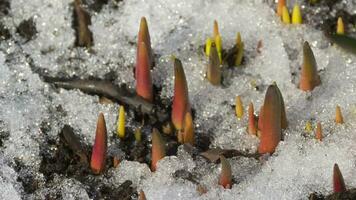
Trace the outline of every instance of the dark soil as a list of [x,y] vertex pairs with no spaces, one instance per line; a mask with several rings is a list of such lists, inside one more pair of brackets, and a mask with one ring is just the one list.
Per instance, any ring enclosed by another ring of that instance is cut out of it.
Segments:
[[37,34],[36,25],[33,19],[34,18],[30,18],[26,20],[23,20],[16,29],[18,34],[22,37],[28,41],[34,38],[36,35]]

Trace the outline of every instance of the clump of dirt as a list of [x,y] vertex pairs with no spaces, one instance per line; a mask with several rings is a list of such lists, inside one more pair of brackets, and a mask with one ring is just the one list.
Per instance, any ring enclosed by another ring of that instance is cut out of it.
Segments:
[[[44,175],[46,184],[43,184],[47,186],[55,185],[54,180],[54,175],[61,175],[67,178],[72,178],[77,180],[83,184],[90,198],[97,199],[131,199],[136,194],[136,189],[131,186],[133,182],[129,181],[126,181],[118,187],[104,182],[101,180],[101,176],[106,177],[106,171],[100,176],[93,175],[89,167],[89,159],[82,159],[91,154],[90,149],[80,139],[69,125],[66,124],[59,135],[59,140],[53,139],[49,137],[45,137],[44,143],[40,148],[40,154],[42,158],[39,171]],[[27,188],[25,192],[32,193],[39,188],[28,184],[28,182],[22,181],[25,188]],[[112,157],[107,157],[107,169],[112,167]],[[60,199],[57,193],[50,193],[51,199]],[[25,180],[31,180],[24,175]],[[68,141],[68,138],[72,140],[79,140],[77,141]],[[66,134],[74,134],[68,137]],[[73,131],[73,133],[65,133],[68,132]],[[28,172],[23,174],[29,174]],[[32,183],[34,181],[28,181]]]
[[10,1],[8,0],[0,0],[0,15],[3,14],[3,15],[7,15],[9,14],[10,6]]
[[24,20],[22,21],[17,28],[16,31],[19,35],[28,41],[32,39],[36,36],[37,32],[36,25],[33,19],[34,18],[30,18],[26,20]]
[[309,195],[308,199],[311,200],[352,200],[356,199],[356,188],[355,188],[348,190],[344,192],[340,192],[329,194],[331,195],[324,196],[320,194],[316,193],[313,193]]

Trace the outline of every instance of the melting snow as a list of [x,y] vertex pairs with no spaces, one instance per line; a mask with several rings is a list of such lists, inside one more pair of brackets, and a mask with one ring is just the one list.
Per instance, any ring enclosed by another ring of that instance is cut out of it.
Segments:
[[[12,0],[10,14],[2,18],[14,38],[0,42],[0,135],[8,133],[8,137],[0,148],[0,199],[19,199],[32,196],[24,192],[13,167],[16,159],[37,172],[41,161],[40,150],[44,137],[41,128],[48,127],[49,137],[56,138],[64,124],[70,124],[87,144],[93,144],[96,120],[99,112],[104,112],[109,132],[115,131],[118,104],[102,105],[96,96],[90,96],[77,91],[56,90],[40,80],[32,65],[54,76],[76,76],[86,78],[90,76],[104,78],[110,73],[114,73],[115,83],[125,83],[130,87],[134,87],[133,68],[136,52],[136,41],[140,17],[146,16],[150,31],[153,49],[156,55],[156,66],[153,70],[153,78],[155,85],[162,87],[161,97],[171,98],[173,91],[173,65],[170,59],[172,54],[182,60],[188,83],[190,100],[196,114],[195,118],[196,130],[213,138],[211,147],[232,148],[254,153],[257,149],[258,138],[246,134],[247,114],[240,121],[235,118],[233,106],[236,95],[241,95],[246,114],[248,102],[253,102],[257,111],[263,101],[266,86],[276,80],[284,97],[289,124],[284,141],[280,142],[276,153],[263,163],[253,158],[228,158],[232,166],[234,180],[238,182],[229,191],[216,184],[221,165],[207,163],[199,157],[196,161],[180,147],[177,156],[167,157],[160,161],[156,173],[151,173],[147,165],[123,160],[119,168],[110,170],[111,177],[104,180],[118,185],[130,179],[136,187],[145,190],[147,199],[306,199],[309,193],[316,192],[327,194],[332,191],[331,181],[333,164],[338,162],[348,188],[356,187],[356,147],[353,143],[356,139],[356,91],[356,58],[329,44],[321,31],[305,24],[298,26],[282,24],[272,8],[264,0],[244,1],[184,0],[180,1],[164,0],[126,0],[122,2],[110,1],[97,13],[92,12],[92,23],[90,27],[94,37],[93,53],[74,47],[74,31],[71,27],[72,7],[70,0],[37,1]],[[213,87],[204,78],[206,60],[201,48],[206,38],[212,35],[213,19],[218,20],[223,40],[223,48],[228,49],[233,46],[237,32],[241,32],[245,47],[245,63],[242,69],[229,69],[223,87]],[[320,72],[322,84],[309,94],[297,89],[299,69],[302,61],[302,41],[309,41],[314,52]],[[58,185],[52,188],[61,192],[64,199],[89,199],[84,187],[80,182],[58,176]],[[20,22],[33,17],[38,32],[34,39],[25,42],[15,31]],[[317,121],[322,122],[325,139],[320,143],[311,136],[305,137],[304,127],[307,120],[311,120],[315,127]],[[185,170],[195,175],[198,182],[207,189],[207,194],[198,194],[196,183],[172,176],[178,170]],[[346,123],[342,125],[334,125],[333,120],[336,105],[341,105]],[[345,0],[349,9],[355,9],[355,4]],[[257,53],[256,48],[260,40],[262,44],[261,53]],[[129,115],[129,125],[135,125]],[[259,89],[255,90],[253,85],[258,85]]]

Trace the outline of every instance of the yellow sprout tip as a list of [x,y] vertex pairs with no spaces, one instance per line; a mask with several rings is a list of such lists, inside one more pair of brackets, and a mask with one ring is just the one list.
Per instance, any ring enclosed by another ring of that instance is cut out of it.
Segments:
[[307,121],[305,125],[305,131],[309,133],[310,133],[314,130],[313,129],[312,125],[310,121]]
[[118,137],[122,139],[123,138],[125,137],[125,110],[123,106],[120,106],[119,110],[119,114],[117,126],[117,131]]
[[291,23],[290,21],[290,17],[289,12],[286,6],[283,6],[282,11],[282,22],[286,24],[290,24]]
[[237,118],[240,120],[243,116],[244,112],[242,100],[241,100],[240,96],[237,96],[236,99],[236,104],[235,109]]
[[292,24],[302,24],[302,17],[301,13],[300,6],[296,3],[293,8],[292,15]]
[[337,21],[337,28],[336,33],[340,35],[343,35],[345,33],[343,20],[342,19],[340,16]]

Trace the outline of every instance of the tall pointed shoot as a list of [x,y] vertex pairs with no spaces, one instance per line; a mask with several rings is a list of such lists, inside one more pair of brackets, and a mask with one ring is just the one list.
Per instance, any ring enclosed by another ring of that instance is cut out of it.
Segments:
[[263,108],[262,129],[261,131],[260,144],[257,151],[261,154],[268,153],[273,153],[278,144],[281,139],[281,134],[282,130],[281,123],[282,114],[281,116],[282,108],[282,104],[279,95],[278,91],[277,86],[272,84],[268,88],[265,97]]
[[122,139],[125,138],[125,110],[123,106],[120,106],[119,111],[118,121],[117,126],[117,131],[118,137]]
[[174,58],[174,92],[172,110],[172,122],[176,129],[179,130],[183,129],[183,125],[186,112],[190,112],[190,107],[188,93],[188,88],[186,79],[183,67],[181,61],[178,59]]
[[235,112],[237,117],[239,120],[242,119],[244,112],[243,104],[240,96],[238,95],[236,98],[235,108]]
[[232,185],[232,173],[230,164],[226,159],[224,156],[220,156],[221,166],[221,171],[219,179],[219,185],[223,186],[226,189],[230,189]]
[[141,17],[139,31],[138,35],[138,39],[137,43],[138,47],[143,42],[146,44],[147,52],[149,59],[149,66],[152,66],[153,60],[153,52],[151,47],[151,43],[149,31],[146,18],[145,17]]
[[317,64],[313,53],[310,47],[308,42],[306,41],[303,46],[303,61],[301,73],[300,78],[300,82],[299,86],[301,90],[306,91],[311,91],[317,86],[321,84],[320,78],[317,71]]
[[153,100],[153,97],[152,80],[151,76],[149,60],[149,56],[146,44],[142,41],[139,45],[137,55],[136,68],[135,72],[136,84],[136,91],[137,95],[138,95],[150,102],[154,101]]
[[337,24],[337,28],[336,33],[340,35],[344,35],[345,34],[344,25],[342,18],[343,17],[338,17]]
[[293,8],[292,13],[292,24],[302,24],[302,17],[300,7],[298,3],[296,3]]
[[343,124],[344,122],[340,106],[337,105],[336,107],[335,118],[335,122],[338,124]]
[[240,32],[238,32],[236,40],[237,53],[236,56],[235,65],[237,66],[241,65],[243,57],[244,49],[244,43],[242,41]]
[[346,187],[344,181],[344,179],[340,170],[338,164],[335,163],[334,165],[333,172],[333,185],[334,191],[335,193],[340,192],[344,192],[346,191]]
[[282,11],[282,22],[286,24],[290,24],[291,23],[290,16],[288,9],[286,6],[283,6]]
[[94,174],[99,174],[104,170],[106,161],[107,145],[107,131],[104,116],[102,113],[100,113],[97,122],[96,133],[95,140],[92,152],[90,167]]

